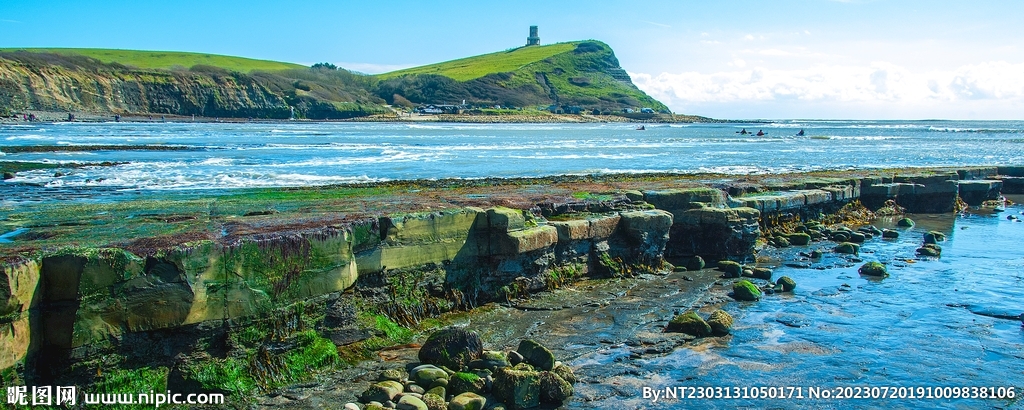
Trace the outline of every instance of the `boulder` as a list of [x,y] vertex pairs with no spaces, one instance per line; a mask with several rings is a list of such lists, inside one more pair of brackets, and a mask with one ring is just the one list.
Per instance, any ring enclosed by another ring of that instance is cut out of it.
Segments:
[[729,334],[733,321],[733,317],[723,310],[720,309],[713,312],[708,318],[707,322],[711,329],[713,335],[718,336],[723,336]]
[[788,240],[792,245],[803,246],[808,245],[811,240],[811,236],[806,233],[795,233],[787,235]]
[[821,250],[817,249],[813,251],[812,251],[809,256],[812,259],[820,259],[823,257],[823,253]]
[[556,362],[556,364],[552,370],[553,373],[557,374],[564,380],[571,384],[575,384],[578,380],[573,371],[570,367],[560,362]]
[[525,361],[536,368],[543,370],[550,370],[554,367],[555,361],[554,356],[550,350],[535,341],[527,339],[521,341],[516,351],[523,356]]
[[880,277],[885,277],[889,275],[885,265],[879,262],[869,262],[862,265],[857,271],[862,275]]
[[921,256],[938,257],[941,255],[941,248],[934,244],[926,244],[926,245],[917,249],[916,253]]
[[[447,392],[446,387],[442,386],[436,386],[424,392],[424,397],[431,395],[435,395],[439,397],[443,398],[447,397]],[[431,404],[427,401],[428,406]]]
[[791,246],[791,243],[787,238],[779,236],[777,237],[772,238],[771,242],[773,246],[780,248],[787,248]]
[[675,316],[668,324],[665,329],[666,332],[677,333],[684,333],[699,337],[704,337],[712,335],[712,329],[707,322],[699,316],[696,312],[691,310]]
[[474,369],[487,369],[492,371],[499,367],[511,367],[511,365],[503,352],[497,351],[490,351],[484,350],[480,357],[480,358],[469,363],[469,368]]
[[883,229],[881,236],[886,239],[895,239],[899,237],[899,232],[894,230],[889,229],[885,229],[884,231]]
[[704,259],[699,256],[695,256],[688,259],[685,265],[686,270],[691,271],[695,271],[699,270],[704,269],[705,265]]
[[438,379],[447,381],[449,375],[444,370],[432,365],[424,365],[414,368],[410,373],[410,379],[416,382],[418,385],[431,387],[437,384]]
[[483,394],[486,383],[484,379],[473,373],[457,372],[450,378],[447,390],[453,395],[460,395],[464,393],[468,393]]
[[400,382],[388,380],[376,383],[371,386],[361,394],[360,399],[363,403],[368,403],[373,401],[380,402],[384,402],[392,400],[397,396],[404,391],[404,387]]
[[440,396],[435,394],[429,393],[424,394],[422,400],[426,405],[429,410],[448,410],[449,408],[448,403],[445,401],[444,396]]
[[912,219],[906,217],[901,219],[897,222],[897,226],[902,227],[912,227],[916,224],[915,223]]
[[755,301],[760,299],[761,293],[759,289],[752,283],[746,280],[740,280],[733,285],[733,296],[736,300],[743,301]]
[[731,278],[737,278],[741,276],[742,270],[742,265],[737,262],[727,260],[723,260],[718,262],[718,268],[725,273],[724,277]]
[[853,243],[863,243],[867,238],[867,237],[864,233],[856,232],[852,232],[849,236],[849,241]]
[[859,252],[859,245],[853,243],[847,242],[843,242],[834,247],[834,251],[837,253],[857,255]]
[[515,351],[510,351],[507,355],[508,360],[511,366],[515,366],[523,362],[525,359],[521,354]]
[[553,372],[542,372],[540,376],[540,402],[560,405],[572,395],[574,391],[572,385],[555,373]]
[[776,283],[776,287],[780,289],[781,291],[786,292],[790,292],[794,290],[796,286],[796,282],[791,278],[787,276],[783,276],[778,279]]
[[389,380],[401,382],[405,375],[401,370],[397,369],[389,369],[382,371],[378,378],[379,381],[385,381]]
[[487,401],[484,397],[474,393],[462,393],[453,398],[448,405],[449,410],[483,410]]
[[496,398],[500,400],[512,409],[526,409],[538,406],[540,403],[540,373],[533,371],[523,371],[506,368],[502,368],[495,372],[492,392]]
[[752,270],[752,277],[757,279],[761,279],[770,281],[772,277],[773,273],[772,269],[760,267],[753,267]]
[[944,234],[940,232],[934,231],[930,231],[924,234],[924,244],[937,244],[937,242],[943,241],[946,239]]
[[422,399],[415,397],[411,395],[403,395],[397,403],[395,408],[399,410],[430,410],[426,404]]
[[418,357],[421,362],[446,367],[457,370],[461,369],[470,362],[478,358],[482,353],[482,342],[478,334],[461,328],[446,328],[433,333],[425,342],[419,352]]

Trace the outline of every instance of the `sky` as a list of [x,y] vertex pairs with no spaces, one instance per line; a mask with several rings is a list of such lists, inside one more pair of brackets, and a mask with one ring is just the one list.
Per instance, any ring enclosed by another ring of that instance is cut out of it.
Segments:
[[327,61],[358,72],[375,73],[503,50],[525,44],[529,25],[539,25],[541,44],[597,38],[610,45],[637,86],[677,112],[720,118],[950,119],[1024,119],[1024,1],[811,0],[733,1],[618,1],[552,2],[542,1],[490,2],[453,0],[441,2],[407,1],[196,1],[2,0],[0,4],[0,47],[80,47],[202,52],[307,64]]

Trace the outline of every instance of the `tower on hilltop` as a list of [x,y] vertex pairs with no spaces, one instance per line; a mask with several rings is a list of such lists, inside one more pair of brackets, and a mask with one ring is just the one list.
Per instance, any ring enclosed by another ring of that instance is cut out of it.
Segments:
[[527,46],[540,45],[540,39],[538,35],[538,26],[530,26],[530,33],[527,39]]

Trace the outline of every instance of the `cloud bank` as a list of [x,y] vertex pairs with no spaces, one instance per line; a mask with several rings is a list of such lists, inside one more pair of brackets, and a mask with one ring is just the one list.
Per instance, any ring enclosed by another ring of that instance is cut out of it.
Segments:
[[726,107],[744,104],[786,106],[791,112],[773,114],[796,118],[805,117],[799,107],[810,107],[816,104],[856,110],[862,107],[893,107],[890,118],[905,118],[936,113],[935,117],[949,117],[959,109],[977,109],[981,107],[997,107],[997,112],[972,116],[992,118],[1019,118],[1024,110],[1024,64],[1012,64],[1002,60],[962,66],[950,71],[916,72],[896,64],[881,62],[859,67],[819,65],[804,69],[782,70],[757,67],[745,68],[743,63],[731,64],[736,70],[711,73],[688,72],[656,74],[630,73],[635,84],[644,91],[675,109],[686,109],[689,113],[701,107]]

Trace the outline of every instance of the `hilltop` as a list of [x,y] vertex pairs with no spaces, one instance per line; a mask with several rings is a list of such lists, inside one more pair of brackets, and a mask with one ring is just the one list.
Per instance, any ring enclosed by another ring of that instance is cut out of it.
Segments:
[[411,108],[417,105],[462,103],[478,108],[496,106],[548,110],[569,113],[613,113],[644,108],[667,113],[669,108],[636,88],[608,45],[594,39],[540,46],[534,45],[376,75],[357,74],[325,63],[308,67],[289,63],[198,53],[97,49],[40,48],[26,49],[0,49],[0,116],[31,110],[132,115],[193,115],[207,117],[285,119],[291,117],[321,120],[393,115],[386,105]]
[[40,54],[55,54],[63,56],[82,56],[107,64],[113,63],[141,69],[160,69],[164,70],[187,69],[197,65],[203,65],[216,67],[231,71],[243,73],[250,73],[254,71],[279,71],[306,68],[307,67],[297,64],[212,54],[164,51],[148,51],[109,49],[38,48],[0,48],[0,53],[11,53],[19,51]]
[[627,108],[639,109],[645,107],[668,112],[668,107],[636,88],[608,45],[595,39],[540,46],[527,46],[509,50],[386,73],[378,76],[377,95],[392,104],[399,103],[404,99],[414,103],[431,103],[465,101],[474,104],[512,106],[546,105],[551,104],[567,107],[577,106],[585,110],[617,111]]

